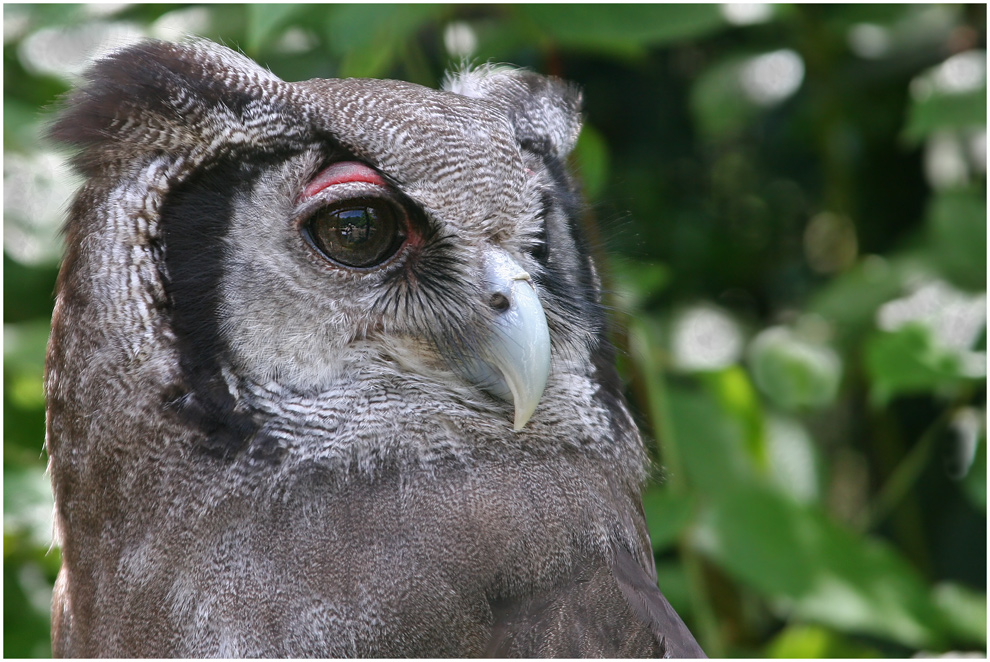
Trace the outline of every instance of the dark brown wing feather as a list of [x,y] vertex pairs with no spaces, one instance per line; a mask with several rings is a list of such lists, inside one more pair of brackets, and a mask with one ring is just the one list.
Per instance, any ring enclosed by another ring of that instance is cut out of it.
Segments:
[[579,565],[569,580],[541,594],[521,599],[496,601],[492,606],[494,619],[492,637],[486,652],[488,657],[565,657],[569,658],[602,657],[615,658],[648,657],[703,658],[704,654],[692,635],[654,583],[628,552],[619,549],[612,564],[589,560]]
[[619,589],[639,621],[647,626],[663,649],[663,658],[702,658],[706,656],[688,629],[659,589],[657,585],[626,550],[620,549],[616,552],[612,570]]

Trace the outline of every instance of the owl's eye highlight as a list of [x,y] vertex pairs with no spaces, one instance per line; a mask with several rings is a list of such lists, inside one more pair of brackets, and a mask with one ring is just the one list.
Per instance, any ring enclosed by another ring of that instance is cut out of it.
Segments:
[[304,233],[313,246],[328,259],[344,266],[359,268],[370,268],[385,262],[397,252],[406,238],[404,213],[389,201],[372,199],[357,199],[344,201],[318,210],[303,224]]

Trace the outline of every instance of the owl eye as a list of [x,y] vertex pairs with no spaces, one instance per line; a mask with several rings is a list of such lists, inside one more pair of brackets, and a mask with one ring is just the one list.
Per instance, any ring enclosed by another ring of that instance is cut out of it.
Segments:
[[378,199],[357,199],[345,201],[319,209],[304,223],[304,233],[315,248],[330,260],[345,266],[357,268],[369,268],[379,265],[394,255],[402,245],[406,237],[404,214],[394,203]]

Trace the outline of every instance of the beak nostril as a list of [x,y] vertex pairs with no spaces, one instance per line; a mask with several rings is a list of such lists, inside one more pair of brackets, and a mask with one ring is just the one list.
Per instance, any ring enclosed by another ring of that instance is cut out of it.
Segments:
[[510,307],[510,301],[503,293],[495,293],[491,296],[490,303],[491,307],[495,309],[499,313],[505,313]]

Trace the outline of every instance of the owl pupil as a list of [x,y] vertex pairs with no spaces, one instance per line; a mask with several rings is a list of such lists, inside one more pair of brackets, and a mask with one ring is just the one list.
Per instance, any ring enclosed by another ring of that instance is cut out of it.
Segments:
[[316,211],[305,227],[312,243],[321,253],[332,261],[346,266],[364,268],[376,266],[393,255],[400,247],[403,237],[395,212],[390,204],[377,201],[364,201],[329,207]]

